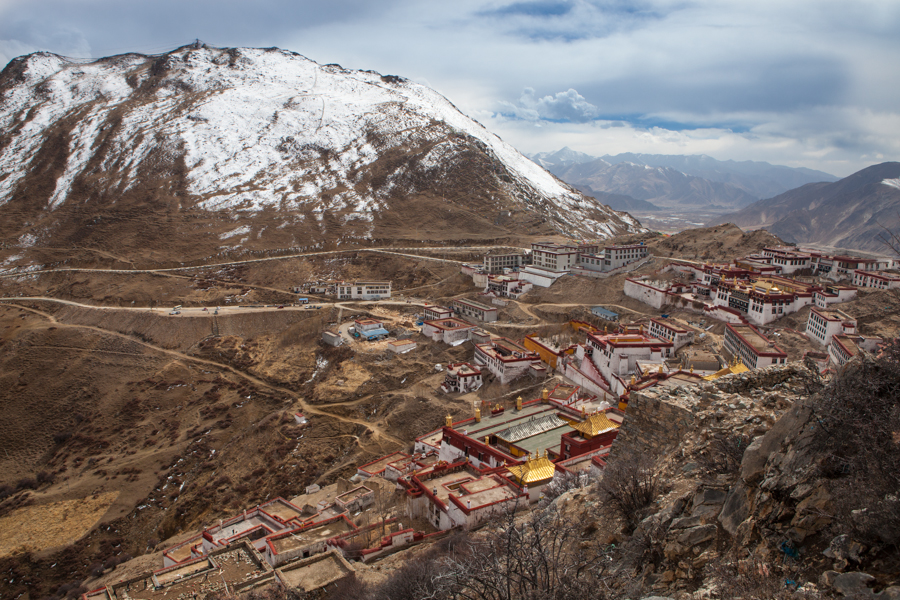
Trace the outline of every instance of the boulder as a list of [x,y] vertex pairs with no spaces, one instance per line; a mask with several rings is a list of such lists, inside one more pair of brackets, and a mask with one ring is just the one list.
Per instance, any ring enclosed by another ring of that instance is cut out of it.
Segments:
[[688,529],[679,535],[677,539],[678,544],[687,547],[692,547],[712,539],[717,535],[717,526],[710,524],[708,525],[702,525]]
[[728,493],[718,519],[722,526],[730,535],[734,536],[737,531],[739,525],[749,516],[750,510],[750,501],[747,487],[741,482],[737,482]]
[[850,573],[844,573],[834,577],[832,584],[834,589],[846,597],[856,597],[858,596],[863,598],[875,596],[874,592],[867,585],[875,580],[874,576],[861,572],[852,572]]

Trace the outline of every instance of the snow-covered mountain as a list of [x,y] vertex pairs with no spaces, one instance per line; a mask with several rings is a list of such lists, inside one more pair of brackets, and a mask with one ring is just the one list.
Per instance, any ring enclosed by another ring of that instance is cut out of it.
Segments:
[[128,54],[91,62],[75,61],[43,52],[11,60],[0,76],[0,233],[6,244],[21,247],[75,245],[112,248],[130,255],[140,251],[168,261],[173,255],[200,258],[234,247],[265,249],[384,242],[400,239],[494,239],[554,233],[600,238],[641,228],[629,215],[613,211],[555,178],[428,88],[398,77],[320,64],[280,49],[215,49],[196,44],[159,56]]

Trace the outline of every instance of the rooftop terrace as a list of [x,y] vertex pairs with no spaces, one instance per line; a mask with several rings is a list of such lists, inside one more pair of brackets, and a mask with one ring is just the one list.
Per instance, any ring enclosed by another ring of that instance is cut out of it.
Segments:
[[310,526],[304,529],[286,533],[268,541],[278,555],[279,554],[325,541],[353,530],[352,526],[345,518],[339,518],[332,521]]

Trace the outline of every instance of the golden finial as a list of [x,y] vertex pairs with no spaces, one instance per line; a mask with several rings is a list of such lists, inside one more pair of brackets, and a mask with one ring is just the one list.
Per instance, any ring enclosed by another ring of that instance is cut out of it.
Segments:
[[662,374],[663,372],[663,366],[664,365],[660,364],[658,369],[658,373]]
[[690,371],[690,373],[693,373],[694,371],[694,366],[695,365],[691,364]]
[[445,426],[453,428],[452,427],[453,423],[451,414],[448,414],[445,419]]

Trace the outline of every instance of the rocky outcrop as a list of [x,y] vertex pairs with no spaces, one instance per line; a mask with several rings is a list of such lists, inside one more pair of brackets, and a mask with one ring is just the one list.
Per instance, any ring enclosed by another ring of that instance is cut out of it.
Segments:
[[[716,595],[713,573],[733,568],[735,574],[761,572],[803,585],[804,591],[824,590],[844,597],[894,598],[900,588],[885,587],[883,577],[876,581],[867,574],[849,572],[863,565],[866,547],[845,535],[834,537],[835,508],[828,481],[821,476],[814,441],[820,421],[815,412],[815,401],[808,398],[823,385],[816,374],[801,364],[795,363],[727,377],[692,387],[648,390],[632,394],[624,424],[611,453],[611,460],[649,454],[658,456],[658,469],[667,476],[671,492],[659,500],[660,511],[641,522],[631,539],[657,540],[661,557],[653,566],[642,565],[644,581],[653,590],[664,593],[696,591],[699,586]],[[799,564],[820,564],[832,574],[819,581],[801,581]],[[733,452],[733,461],[716,460],[721,454]],[[638,560],[622,567],[639,573]]]

